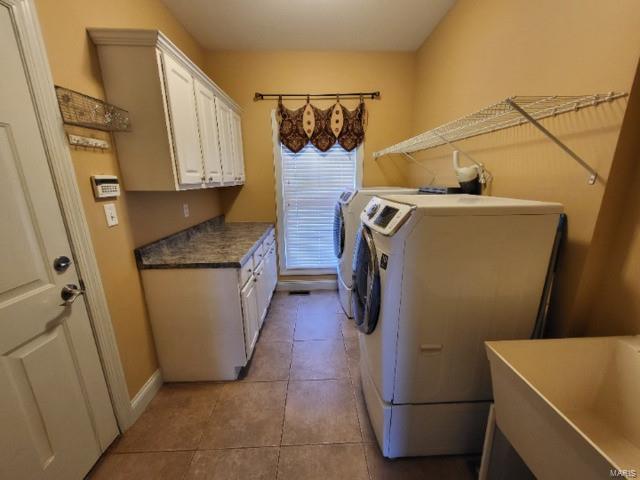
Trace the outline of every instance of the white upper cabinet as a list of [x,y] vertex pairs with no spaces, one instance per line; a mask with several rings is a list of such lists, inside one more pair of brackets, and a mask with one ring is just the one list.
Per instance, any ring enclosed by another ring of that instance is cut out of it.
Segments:
[[226,185],[234,185],[236,180],[233,142],[231,116],[231,110],[226,104],[220,104],[218,110],[218,118],[222,163],[223,183]]
[[222,169],[217,117],[216,108],[216,100],[215,95],[211,89],[198,80],[195,80],[195,92],[198,118],[198,122],[202,151],[205,182],[208,186],[214,186],[222,183]]
[[115,133],[124,188],[133,191],[170,191],[240,184],[244,182],[244,160],[242,154],[242,136],[240,130],[240,110],[237,104],[210,79],[163,34],[155,30],[109,29],[90,29],[89,34],[97,47],[107,100],[129,112],[132,131]]
[[244,159],[241,126],[241,117],[235,112],[231,111],[231,133],[233,141],[234,178],[237,183],[244,183],[245,178]]
[[169,107],[171,128],[175,159],[179,185],[199,185],[204,181],[202,150],[199,132],[198,117],[196,110],[196,98],[194,94],[194,80],[189,71],[168,55],[164,53],[163,58],[167,102]]

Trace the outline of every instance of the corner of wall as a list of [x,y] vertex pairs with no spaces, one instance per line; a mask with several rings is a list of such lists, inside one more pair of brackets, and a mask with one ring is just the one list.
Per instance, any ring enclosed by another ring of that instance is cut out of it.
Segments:
[[[630,92],[626,110],[609,177],[597,221],[582,281],[583,287],[578,302],[580,306],[579,315],[586,319],[583,333],[587,335],[606,335],[637,334],[640,330],[640,310],[631,311],[640,298],[640,288],[626,285],[624,275],[631,250],[640,248],[640,244],[634,237],[634,232],[640,223],[640,200],[638,193],[638,182],[640,178],[640,137],[637,132],[640,121],[640,62]],[[640,275],[636,271],[635,283],[640,282]]]

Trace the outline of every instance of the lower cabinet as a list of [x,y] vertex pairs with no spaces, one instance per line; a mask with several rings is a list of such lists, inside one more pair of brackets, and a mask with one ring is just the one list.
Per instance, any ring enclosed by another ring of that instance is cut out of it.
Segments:
[[241,268],[187,268],[143,269],[141,273],[158,357],[164,381],[200,381],[235,380],[252,355],[277,282],[277,267],[275,257],[275,240],[272,230],[255,252],[261,252],[250,257]]
[[259,326],[262,327],[269,303],[266,280],[265,273],[265,263],[264,259],[255,270],[255,275],[257,294],[256,296],[258,308],[258,314]]
[[258,298],[257,278],[251,277],[247,282],[241,292],[241,298],[243,313],[243,319],[245,346],[246,358],[250,358],[256,343],[259,333],[260,325],[257,296]]
[[277,265],[275,249],[275,242],[269,236],[253,257],[254,265],[252,272],[241,291],[245,333],[245,340],[247,359],[251,357],[260,330],[264,322],[271,299],[277,283]]
[[269,302],[277,285],[278,276],[277,267],[276,245],[274,240],[269,248],[269,252],[267,254],[266,261],[267,263],[265,267],[268,287],[268,291],[271,292],[269,298]]

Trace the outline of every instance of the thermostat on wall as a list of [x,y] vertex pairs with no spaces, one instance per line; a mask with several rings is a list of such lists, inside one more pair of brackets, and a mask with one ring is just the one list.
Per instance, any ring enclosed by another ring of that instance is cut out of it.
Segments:
[[109,175],[95,175],[91,176],[91,180],[95,198],[99,199],[117,197],[120,195],[120,185],[117,176]]

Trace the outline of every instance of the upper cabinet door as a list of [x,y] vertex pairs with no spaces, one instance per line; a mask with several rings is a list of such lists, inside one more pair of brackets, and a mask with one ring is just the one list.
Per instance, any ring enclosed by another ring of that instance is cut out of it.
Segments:
[[203,161],[199,134],[194,91],[194,81],[189,71],[165,53],[163,57],[166,92],[168,99],[171,126],[178,179],[180,185],[201,185],[203,181]]
[[235,180],[235,167],[233,141],[231,117],[231,110],[224,102],[220,101],[217,104],[217,109],[219,130],[222,161],[222,174],[224,183],[233,183]]
[[216,115],[216,99],[212,89],[197,80],[195,82],[195,90],[198,120],[204,167],[205,182],[209,185],[218,184],[222,182],[222,170],[220,149],[217,120]]
[[244,182],[245,178],[244,160],[241,127],[241,120],[240,115],[233,111],[231,111],[231,117],[232,131],[234,156],[234,166],[235,180],[238,182]]

